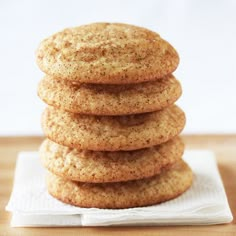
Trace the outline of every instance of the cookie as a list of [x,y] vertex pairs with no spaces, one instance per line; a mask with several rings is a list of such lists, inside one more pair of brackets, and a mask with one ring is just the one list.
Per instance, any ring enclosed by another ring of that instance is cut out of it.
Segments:
[[38,94],[41,99],[48,104],[70,112],[83,114],[104,115],[124,115],[142,113],[150,112],[159,110],[172,104],[179,98],[182,92],[180,83],[175,79],[173,75],[169,75],[157,81],[128,85],[109,85],[87,84],[81,84],[69,83],[63,80],[56,80],[48,76],[41,80],[38,87]]
[[97,152],[73,149],[59,145],[47,139],[42,144],[40,148],[40,157],[43,164],[49,171],[64,178],[75,181],[96,183],[109,182],[119,182],[145,178],[159,174],[164,169],[181,159],[184,149],[184,145],[180,138],[178,137],[160,145],[148,148],[133,151],[103,152]]
[[42,115],[42,127],[46,136],[53,141],[59,144],[73,148],[98,151],[108,151],[131,150],[154,146],[167,141],[180,133],[184,127],[185,123],[185,115],[183,111],[175,105],[172,105],[162,110],[155,112],[125,116],[101,116],[81,115],[67,112],[51,107],[46,108]]
[[192,180],[192,172],[188,165],[184,161],[180,161],[169,169],[156,176],[139,180],[135,180],[126,182],[110,183],[91,183],[73,182],[49,173],[47,177],[47,187],[50,194],[56,198],[66,203],[81,207],[107,208],[112,209],[119,209],[152,205],[172,199],[178,196],[187,190],[191,186]]
[[66,29],[53,35],[42,41],[36,53],[37,63],[41,70],[57,79],[63,79],[83,83],[120,84],[137,83],[159,79],[171,73],[177,68],[179,61],[179,57],[176,51],[168,42],[163,39],[156,33],[147,29],[127,24],[113,23],[95,23]]

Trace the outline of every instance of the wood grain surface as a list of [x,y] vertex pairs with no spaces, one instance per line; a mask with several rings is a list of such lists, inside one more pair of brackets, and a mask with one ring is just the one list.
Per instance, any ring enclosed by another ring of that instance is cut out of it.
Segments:
[[37,150],[43,138],[41,137],[4,137],[0,138],[0,236],[11,235],[25,236],[30,235],[36,236],[49,235],[106,235],[133,235],[137,236],[142,235],[179,235],[183,236],[188,235],[205,235],[209,236],[214,235],[236,235],[236,154],[236,135],[204,135],[202,136],[184,136],[186,147],[190,149],[210,149],[215,152],[217,159],[219,168],[227,194],[230,206],[234,216],[234,221],[230,224],[225,225],[201,226],[149,227],[103,227],[51,228],[11,228],[10,225],[11,214],[5,211],[4,209],[8,201],[11,192],[16,158],[19,151]]

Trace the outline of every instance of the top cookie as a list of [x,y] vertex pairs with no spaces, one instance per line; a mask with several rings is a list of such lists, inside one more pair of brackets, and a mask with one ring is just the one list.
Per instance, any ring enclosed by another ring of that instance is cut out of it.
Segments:
[[42,41],[37,51],[37,62],[40,68],[46,73],[58,79],[62,79],[84,83],[111,84],[121,84],[136,83],[155,80],[173,72],[177,68],[179,61],[179,57],[176,51],[168,42],[164,40],[156,33],[143,28],[126,24],[112,23],[96,23],[73,28],[69,28],[57,33]]

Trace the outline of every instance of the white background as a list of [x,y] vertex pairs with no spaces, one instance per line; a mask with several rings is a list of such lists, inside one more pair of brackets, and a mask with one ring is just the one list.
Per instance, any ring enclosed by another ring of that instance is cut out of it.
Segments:
[[1,84],[0,89],[0,135],[35,135],[42,134],[40,126],[40,115],[44,106],[36,95],[37,84],[43,74],[36,66],[34,53],[40,41],[51,34],[66,27],[100,21],[123,22],[147,27],[158,32],[174,46],[180,54],[181,62],[175,74],[182,83],[184,93],[178,103],[186,112],[188,120],[184,133],[236,133],[236,127],[236,42],[236,1],[224,0],[208,0],[204,1],[190,0],[165,0],[161,1],[143,0],[126,0],[116,1],[112,0],[56,1],[5,1],[0,0],[0,66],[1,70],[0,77]]

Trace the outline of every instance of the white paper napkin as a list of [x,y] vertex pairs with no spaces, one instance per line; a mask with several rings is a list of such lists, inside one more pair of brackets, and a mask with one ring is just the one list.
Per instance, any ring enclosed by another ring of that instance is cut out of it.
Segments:
[[191,167],[194,173],[194,179],[192,187],[185,193],[176,199],[157,205],[147,207],[113,210],[90,208],[81,208],[65,204],[55,199],[48,194],[45,185],[45,172],[40,163],[37,152],[21,152],[17,161],[13,191],[9,202],[5,210],[12,212],[12,219],[11,223],[12,227],[29,226],[95,226],[122,225],[198,225],[227,223],[231,222],[233,218],[229,207],[224,189],[217,167],[213,152],[207,151],[192,151],[185,151],[184,158]]

